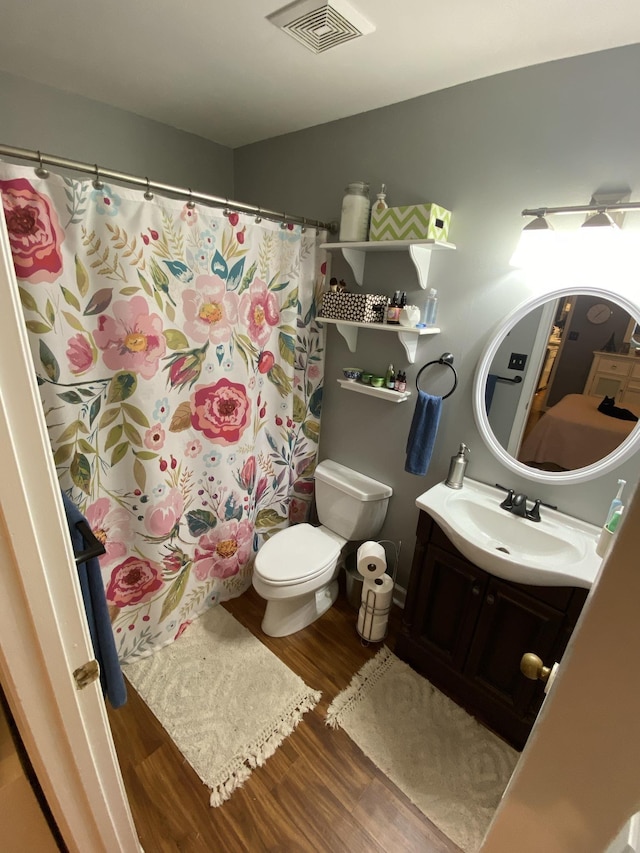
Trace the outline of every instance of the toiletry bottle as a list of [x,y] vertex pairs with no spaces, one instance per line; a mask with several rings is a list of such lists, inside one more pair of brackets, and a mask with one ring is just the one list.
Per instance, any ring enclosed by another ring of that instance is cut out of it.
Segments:
[[367,241],[370,205],[369,194],[369,185],[364,182],[353,182],[348,185],[343,198],[342,205],[339,237],[339,241],[350,242]]
[[396,385],[394,389],[403,394],[406,390],[406,373],[403,371],[399,371],[396,381]]
[[608,511],[604,526],[607,527],[617,509],[622,506],[622,502],[621,497],[626,481],[620,478],[617,482],[618,490],[616,495],[612,501]]
[[611,518],[606,525],[606,529],[611,533],[615,533],[621,518],[624,508],[624,506],[620,505],[615,510]]
[[399,324],[400,306],[399,307],[400,295],[400,291],[395,291],[393,298],[387,309],[387,316],[386,321],[390,324]]
[[390,364],[386,372],[385,377],[384,387],[386,388],[393,387],[393,383],[390,387],[388,382],[392,381],[395,382],[395,373],[394,369],[393,364]]
[[610,519],[602,529],[596,547],[596,552],[598,556],[605,557],[608,553],[613,541],[615,533],[621,519],[624,508],[625,507],[621,505],[616,507]]
[[395,379],[396,375],[392,365],[391,364],[386,376],[386,387],[391,390],[395,390]]
[[388,209],[388,205],[386,201],[386,187],[384,183],[381,186],[381,191],[377,195],[376,201],[374,202],[372,210],[378,213]]
[[451,457],[448,475],[445,481],[445,485],[454,489],[459,489],[463,487],[463,483],[467,462],[466,454],[471,453],[465,443],[461,443],[457,454]]
[[425,307],[425,315],[424,324],[427,326],[432,326],[436,323],[438,299],[437,294],[437,290],[432,288],[429,292]]
[[405,291],[402,291],[399,304],[400,310],[401,310],[406,307],[407,301],[407,296]]

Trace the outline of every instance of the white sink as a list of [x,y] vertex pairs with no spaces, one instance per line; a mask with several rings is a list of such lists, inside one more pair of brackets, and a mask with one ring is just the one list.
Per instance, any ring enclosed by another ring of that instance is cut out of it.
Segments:
[[535,522],[515,515],[499,507],[507,493],[466,477],[462,489],[454,490],[440,483],[419,496],[416,501],[417,506],[428,513],[442,528],[459,551],[476,565],[496,576],[519,583],[544,586],[575,586],[590,589],[603,562],[595,550],[600,531],[598,527],[544,506],[540,507],[541,521]]

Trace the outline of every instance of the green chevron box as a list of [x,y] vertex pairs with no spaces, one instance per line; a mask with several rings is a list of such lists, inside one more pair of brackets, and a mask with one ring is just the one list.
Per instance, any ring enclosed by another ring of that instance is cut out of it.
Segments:
[[382,211],[372,211],[369,241],[394,241],[431,239],[447,241],[451,216],[451,212],[436,204],[427,203],[421,204],[387,208]]

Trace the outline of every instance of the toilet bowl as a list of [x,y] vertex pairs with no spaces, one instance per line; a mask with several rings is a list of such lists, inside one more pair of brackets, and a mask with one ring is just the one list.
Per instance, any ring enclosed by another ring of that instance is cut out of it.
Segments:
[[316,467],[316,507],[321,524],[318,528],[306,523],[292,526],[277,533],[262,546],[256,555],[252,583],[257,592],[267,603],[261,627],[265,634],[275,637],[286,636],[308,626],[332,606],[338,595],[337,577],[342,563],[341,557],[344,547],[349,541],[365,539],[376,535],[382,526],[392,491],[390,487],[331,460],[325,460]]

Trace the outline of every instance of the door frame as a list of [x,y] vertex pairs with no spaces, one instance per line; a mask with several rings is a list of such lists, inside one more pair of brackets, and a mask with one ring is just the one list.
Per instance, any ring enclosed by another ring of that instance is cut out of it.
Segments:
[[94,657],[80,590],[76,568],[23,319],[4,215],[0,214],[0,445],[3,450],[0,496],[0,678],[13,715],[55,821],[70,852],[137,853],[141,851],[117,759],[99,681],[79,690],[73,677],[74,670]]

